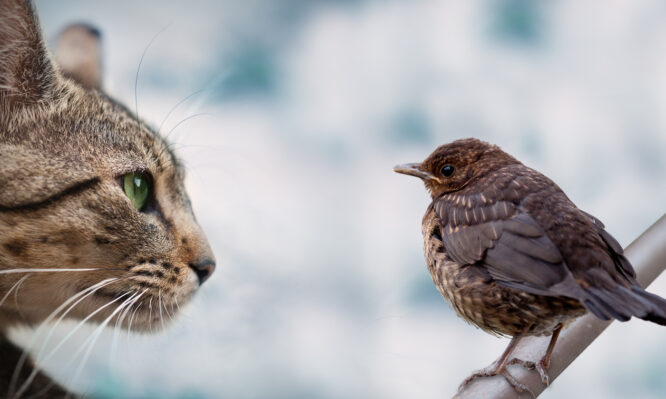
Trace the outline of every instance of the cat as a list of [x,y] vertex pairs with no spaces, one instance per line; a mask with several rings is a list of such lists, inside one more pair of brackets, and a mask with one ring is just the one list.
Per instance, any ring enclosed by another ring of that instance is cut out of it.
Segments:
[[104,324],[116,322],[135,331],[159,330],[168,320],[162,314],[174,315],[216,268],[214,255],[193,213],[184,186],[184,168],[163,138],[127,109],[101,91],[97,41],[98,32],[80,24],[67,30],[60,41],[56,65],[46,49],[33,5],[28,0],[0,0],[0,396],[16,397],[37,395],[49,388],[47,397],[63,397],[67,391],[29,363],[20,368],[22,350],[7,339],[7,330],[18,325],[36,326],[45,321],[57,321],[64,317]]

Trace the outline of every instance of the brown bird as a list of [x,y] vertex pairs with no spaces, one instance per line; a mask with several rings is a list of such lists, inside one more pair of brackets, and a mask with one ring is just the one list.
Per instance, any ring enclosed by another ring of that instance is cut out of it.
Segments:
[[[538,371],[544,384],[550,383],[546,372],[559,332],[567,323],[589,311],[602,320],[616,319],[625,322],[633,316],[666,326],[666,300],[641,288],[635,278],[635,272],[619,244],[595,217],[577,208],[557,185],[545,176],[526,166],[496,146],[476,139],[462,139],[439,147],[423,163],[398,165],[393,171],[421,178],[433,199],[427,209],[422,222],[426,263],[435,284],[445,299],[449,301],[459,316],[468,322],[494,335],[513,337],[505,352],[490,366],[473,374],[464,381],[461,388],[478,377],[501,375],[518,391],[531,391],[508,373],[507,366],[515,363]],[[537,363],[509,357],[521,337],[532,335],[552,337],[545,356]]]

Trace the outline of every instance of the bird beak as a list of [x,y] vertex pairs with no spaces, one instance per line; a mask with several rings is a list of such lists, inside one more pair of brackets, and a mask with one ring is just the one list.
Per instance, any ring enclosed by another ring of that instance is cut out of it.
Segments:
[[438,179],[434,176],[428,172],[420,169],[420,163],[410,163],[398,165],[393,168],[394,172],[418,177],[424,180],[431,180],[438,181]]

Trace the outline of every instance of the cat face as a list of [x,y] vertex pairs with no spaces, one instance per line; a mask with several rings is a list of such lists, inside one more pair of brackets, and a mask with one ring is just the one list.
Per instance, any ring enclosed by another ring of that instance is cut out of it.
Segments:
[[0,12],[0,50],[4,58],[0,63],[0,248],[0,301],[10,290],[15,298],[0,303],[0,328],[19,322],[38,323],[64,303],[69,309],[67,316],[98,321],[117,320],[131,311],[132,316],[121,321],[136,330],[159,329],[213,272],[215,260],[206,239],[195,219],[183,184],[184,169],[163,139],[125,108],[94,88],[97,84],[80,84],[76,79],[77,62],[59,71],[51,62],[44,48],[34,14],[28,3],[18,0],[2,2]]

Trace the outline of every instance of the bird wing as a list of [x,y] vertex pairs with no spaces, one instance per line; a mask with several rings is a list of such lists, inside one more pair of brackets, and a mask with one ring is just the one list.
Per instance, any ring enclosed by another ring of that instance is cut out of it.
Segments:
[[618,243],[616,239],[605,230],[605,225],[598,219],[592,215],[584,211],[580,210],[581,214],[582,213],[591,219],[597,232],[607,247],[607,251],[611,256],[617,270],[630,281],[635,282],[636,274],[631,264],[625,256],[622,246]]
[[[483,267],[498,284],[537,295],[570,297],[578,300],[590,311],[603,320],[615,319],[626,321],[632,316],[666,325],[666,300],[642,289],[634,279],[635,273],[617,241],[605,231],[602,223],[589,214],[584,214],[591,218],[596,232],[607,247],[596,251],[588,248],[589,260],[597,259],[591,264],[576,264],[576,269],[572,270],[557,247],[543,229],[525,209],[512,201],[499,201],[474,205],[471,199],[456,194],[439,197],[434,201],[433,207],[440,220],[442,240],[449,257],[456,262],[465,265],[477,265]],[[613,268],[602,266],[607,261],[599,257],[609,257],[624,282],[612,277]]]
[[483,205],[467,206],[472,203],[453,196],[444,196],[435,200],[434,207],[442,227],[442,240],[449,256],[458,263],[471,265],[476,264],[483,266],[487,269],[491,277],[501,284],[539,295],[562,295],[557,285],[573,278],[565,263],[559,250],[533,218],[513,202],[501,201]]

